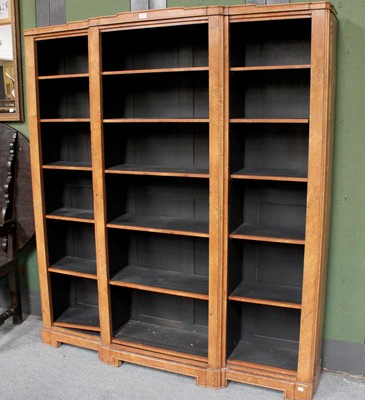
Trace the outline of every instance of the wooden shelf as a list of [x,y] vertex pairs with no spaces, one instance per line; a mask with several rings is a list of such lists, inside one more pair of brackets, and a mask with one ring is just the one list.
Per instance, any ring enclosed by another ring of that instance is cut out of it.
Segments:
[[227,364],[229,368],[236,365],[243,366],[255,367],[256,364],[270,366],[282,369],[284,374],[288,370],[295,371],[297,370],[298,358],[298,348],[277,344],[273,340],[271,344],[252,341],[241,340],[236,347],[229,358]]
[[90,118],[44,118],[40,119],[41,124],[42,123],[57,123],[64,122],[69,123],[82,122],[82,123],[86,122],[90,122]]
[[188,72],[192,72],[207,71],[210,69],[207,67],[182,67],[180,68],[161,68],[139,69],[141,70],[136,69],[130,70],[110,71],[106,71],[102,72],[102,75],[106,76],[111,75],[123,75],[146,74],[152,74],[171,73]]
[[207,118],[110,118],[108,119],[104,119],[103,122],[106,123],[209,123],[209,119]]
[[98,308],[85,305],[79,305],[76,307],[69,307],[54,321],[54,325],[56,326],[75,329],[87,330],[99,332],[100,330],[99,323]]
[[286,124],[290,123],[301,124],[308,124],[310,119],[306,118],[232,118],[231,120],[230,118],[230,123],[264,123],[262,124],[269,123],[275,123]]
[[262,66],[258,65],[258,66],[234,67],[231,67],[230,70],[231,72],[235,72],[256,71],[264,71],[287,70],[306,69],[310,69],[312,65],[308,64],[301,64],[299,65],[280,65]]
[[191,330],[187,330],[182,327],[178,329],[176,328],[160,325],[147,323],[133,320],[130,320],[115,332],[113,342],[118,343],[132,342],[184,353],[189,353],[207,358],[208,348],[208,339],[206,334]]
[[291,230],[276,229],[272,227],[259,226],[255,226],[247,223],[243,223],[229,235],[230,238],[239,239],[254,240],[272,242],[280,243],[301,244],[305,244],[305,235],[302,230],[298,230],[290,229]]
[[204,276],[190,275],[185,275],[179,272],[164,270],[133,265],[127,265],[113,276],[110,282],[111,285],[119,286],[143,290],[160,293],[163,293],[190,298],[194,298],[204,300],[208,300],[208,277]]
[[79,209],[75,208],[60,208],[58,209],[53,211],[47,214],[46,217],[50,219],[59,219],[72,220],[76,221],[80,220],[84,222],[93,222],[94,214],[92,210]]
[[54,75],[42,76],[38,76],[38,79],[41,80],[46,80],[63,79],[67,79],[84,78],[88,78],[90,74],[86,73],[80,73],[78,74],[64,74]]
[[209,178],[209,173],[208,169],[204,168],[172,166],[170,167],[166,166],[152,165],[125,164],[124,164],[120,164],[109,168],[104,172],[111,174],[141,175],[152,176],[180,177],[199,178]]
[[243,168],[231,174],[231,179],[239,179],[262,180],[294,182],[307,182],[308,180],[306,173],[302,171],[282,169],[274,169],[252,168]]
[[135,230],[149,232],[156,232],[199,237],[209,237],[208,228],[209,230],[208,222],[202,222],[202,221],[168,217],[137,216],[133,214],[125,214],[111,221],[106,225],[110,228],[114,228],[130,230]]
[[71,170],[88,171],[92,171],[92,167],[90,162],[86,162],[66,161],[56,161],[58,162],[54,162],[46,164],[42,166],[43,169],[56,170]]
[[288,308],[301,309],[301,288],[295,288],[282,285],[276,285],[259,283],[241,282],[233,291],[229,297],[230,300],[251,303],[267,305]]
[[49,271],[59,273],[76,276],[92,279],[97,279],[96,272],[96,261],[94,260],[85,259],[77,257],[70,256],[66,256],[53,263],[48,269]]

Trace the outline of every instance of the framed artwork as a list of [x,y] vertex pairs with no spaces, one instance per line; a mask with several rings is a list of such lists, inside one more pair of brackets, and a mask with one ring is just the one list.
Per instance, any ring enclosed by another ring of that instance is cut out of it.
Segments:
[[0,23],[1,25],[6,24],[10,24],[11,22],[11,1],[7,0],[0,0]]
[[0,0],[0,122],[20,121],[23,120],[23,103],[20,64],[19,22],[18,0]]

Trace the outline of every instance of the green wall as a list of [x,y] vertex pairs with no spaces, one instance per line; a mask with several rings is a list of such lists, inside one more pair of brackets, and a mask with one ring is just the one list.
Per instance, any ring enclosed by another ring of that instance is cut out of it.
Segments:
[[[365,54],[364,50],[365,36],[365,5],[363,0],[333,0],[332,2],[338,13],[337,79],[334,166],[331,229],[326,308],[324,338],[365,344],[365,184],[365,81],[364,76]],[[291,0],[292,3],[300,1]]]
[[[38,291],[39,287],[37,265],[37,260],[35,246],[35,241],[33,238],[24,249],[18,254],[17,261],[19,268],[21,281],[21,285],[32,290]],[[19,0],[20,8],[20,29],[33,28],[36,24],[36,19],[35,0]],[[29,133],[27,117],[27,103],[24,56],[22,59],[23,90],[24,100],[25,122],[13,123],[9,124],[28,138],[29,137]],[[24,44],[23,35],[21,35],[21,42],[22,56],[24,53]]]
[[[339,28],[338,44],[337,87],[333,195],[333,207],[331,223],[330,248],[328,272],[328,282],[324,337],[328,339],[364,344],[365,324],[365,288],[365,211],[363,206],[365,202],[365,136],[364,132],[365,120],[365,81],[364,76],[365,52],[362,50],[365,42],[365,8],[362,0],[332,0],[338,12]],[[67,21],[79,20],[100,15],[107,15],[129,10],[129,0],[105,0],[101,1],[79,0],[66,0],[66,15]],[[39,289],[34,241],[20,254],[21,266],[24,261],[23,285],[35,291]],[[168,0],[168,7],[185,6],[226,5],[241,4],[245,2],[238,0]],[[20,5],[22,28],[35,27],[35,0],[19,0]],[[28,137],[28,124],[12,124]],[[290,0],[294,3],[300,1]]]

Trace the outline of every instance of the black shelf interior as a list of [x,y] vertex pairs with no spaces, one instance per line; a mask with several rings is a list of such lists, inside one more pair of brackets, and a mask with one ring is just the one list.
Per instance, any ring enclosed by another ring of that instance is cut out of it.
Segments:
[[208,181],[184,178],[138,177],[117,176],[106,176],[107,206],[108,221],[115,224],[146,227],[150,228],[173,229],[187,231],[208,232],[209,202],[209,188]]
[[292,370],[297,370],[299,341],[300,311],[298,310],[252,304],[247,304],[230,301],[229,305],[228,334],[227,348],[228,352],[228,362],[232,361],[245,362],[265,365]]
[[82,278],[60,274],[50,273],[51,281],[52,301],[54,321],[60,323],[86,326],[82,329],[93,328],[99,328],[98,296],[97,291],[97,284],[95,280]]
[[256,225],[251,223],[243,223],[231,232],[234,235],[241,235],[250,236],[267,237],[271,239],[277,239],[301,241],[305,241],[305,232],[304,228],[296,227],[273,225],[264,225],[260,224]]
[[87,77],[82,77],[78,78],[63,79],[47,80],[39,80],[40,118],[43,119],[59,119],[82,118],[90,118],[89,93],[89,82]]
[[161,124],[157,123],[151,124],[146,123],[132,124],[104,124],[104,136],[105,162],[106,168],[113,170],[132,170],[177,172],[208,173],[209,167],[209,124],[169,123]]
[[208,305],[206,301],[143,291],[112,287],[111,293],[112,297],[112,314],[114,322],[118,321],[114,334],[115,339],[121,340],[154,347],[206,357],[208,352],[207,328],[208,320]]
[[231,72],[230,79],[230,118],[277,118],[292,119],[309,118],[310,76],[310,70],[292,70],[282,71],[279,70],[275,71],[259,71]]
[[65,216],[71,217],[93,219],[93,198],[91,172],[85,171],[58,171],[44,170],[44,185],[46,213],[50,215]]
[[71,37],[57,39],[43,40],[37,41],[38,74],[39,76],[71,74],[88,73],[88,36],[77,36],[70,38]]
[[307,177],[308,165],[308,149],[309,127],[307,124],[244,124],[246,126],[231,124],[230,131],[230,169],[231,173],[245,175],[257,175],[295,177]]
[[95,245],[94,226],[90,224],[76,222],[47,220],[47,227],[49,266],[67,271],[71,271],[96,275],[96,262]]
[[204,174],[206,178],[208,178],[209,170],[206,168],[187,167],[173,166],[156,165],[134,164],[126,164],[122,163],[109,168],[108,172],[112,173],[113,172],[126,174],[131,173],[137,173],[143,175],[148,175],[152,174],[154,175],[165,174],[165,173],[173,175],[175,174],[184,176],[184,174],[194,175],[195,174]]
[[90,132],[90,123],[60,123],[41,123],[42,145],[42,152],[43,164],[49,164],[57,166],[91,167],[91,155]]
[[306,205],[306,183],[236,181],[230,184],[230,213],[229,224],[231,233],[283,238],[304,239],[305,231]]
[[151,76],[142,74],[136,75],[103,76],[103,107],[105,119],[120,118],[208,118],[208,71],[201,72],[192,72],[160,74],[154,75],[152,80]]
[[299,245],[244,241],[242,240],[231,240],[229,247],[229,278],[228,291],[232,296],[247,297],[258,299],[278,301],[301,304],[301,292],[303,276],[304,250],[304,246]]
[[295,304],[299,306],[301,302],[301,288],[296,288],[290,287],[283,285],[273,285],[262,283],[255,283],[241,282],[235,289],[231,294],[231,296],[242,298],[246,298],[260,300],[271,301]]
[[269,21],[234,23],[230,24],[230,51],[231,57],[230,61],[231,67],[248,66],[264,66],[279,65],[310,64],[311,60],[311,19],[305,19]]
[[[106,32],[102,34],[102,47],[103,71],[143,69],[196,67],[204,66],[208,66],[208,29],[207,24],[193,24],[195,25],[171,26],[169,27],[119,31],[120,32]],[[123,51],[115,52],[115,43],[123,43]]]
[[111,273],[111,281],[120,282],[194,293],[208,294],[208,240],[204,238],[197,238],[138,232],[126,232],[109,228],[108,238],[109,248],[109,266]]
[[234,351],[231,355],[228,362],[243,362],[266,365],[295,371],[297,369],[298,359],[298,349],[294,347],[285,345],[286,343],[282,344],[276,343],[274,339],[271,343],[258,343],[254,341],[244,339],[239,341]]
[[185,218],[165,216],[148,216],[126,213],[110,221],[110,224],[119,225],[123,227],[136,227],[147,230],[154,229],[168,231],[177,231],[187,233],[185,234],[194,233],[208,235],[209,226],[208,222],[190,218]]

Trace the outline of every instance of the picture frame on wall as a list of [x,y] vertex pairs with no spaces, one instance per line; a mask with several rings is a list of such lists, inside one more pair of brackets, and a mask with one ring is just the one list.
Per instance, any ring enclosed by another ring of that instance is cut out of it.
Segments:
[[11,23],[11,2],[8,0],[0,0],[0,24],[2,25]]

